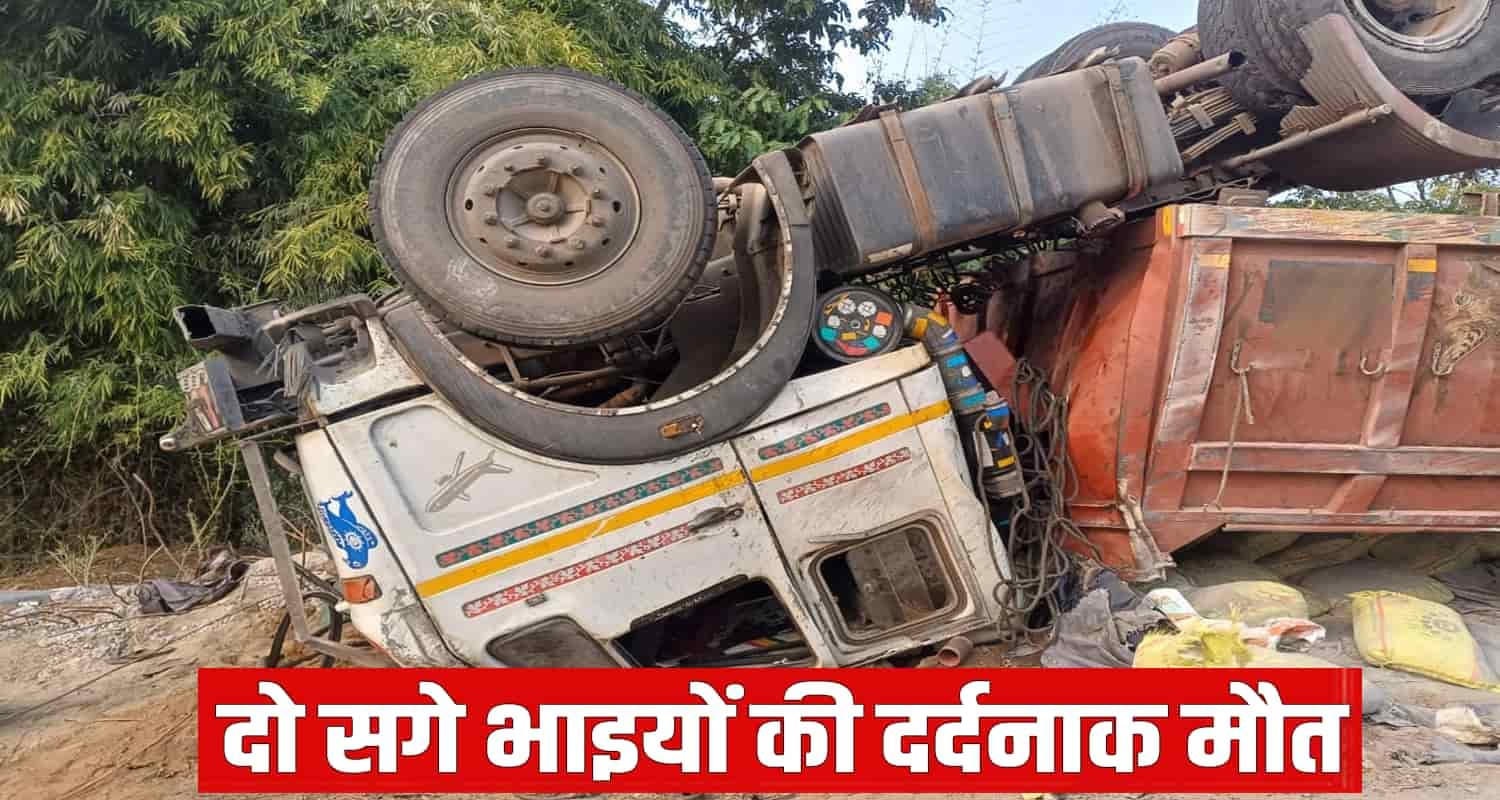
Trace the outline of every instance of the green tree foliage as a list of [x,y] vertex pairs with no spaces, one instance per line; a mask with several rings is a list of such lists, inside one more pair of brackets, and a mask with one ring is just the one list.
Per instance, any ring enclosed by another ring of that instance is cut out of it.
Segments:
[[1328,192],[1306,187],[1298,187],[1276,198],[1276,205],[1295,207],[1367,211],[1401,211],[1415,213],[1439,213],[1453,214],[1465,212],[1462,202],[1465,191],[1496,191],[1500,186],[1500,170],[1481,170],[1414,181],[1378,190],[1347,192]]
[[693,128],[709,161],[721,171],[732,171],[763,151],[795,142],[802,134],[827,128],[864,105],[865,99],[844,91],[836,66],[836,47],[850,47],[865,55],[885,47],[894,20],[905,15],[929,24],[944,21],[948,12],[930,0],[867,0],[855,16],[843,0],[792,0],[788,3],[759,0],[659,0],[657,7],[664,17],[678,15],[689,21],[696,48],[720,69],[717,82],[737,90],[706,105]]
[[424,96],[461,77],[521,65],[562,65],[606,75],[648,95],[698,136],[717,171],[734,172],[759,151],[834,121],[859,101],[841,92],[833,67],[835,46],[880,47],[898,15],[937,20],[943,11],[920,0],[874,0],[856,16],[834,0],[759,3],[740,0],[74,0],[0,0],[0,553],[46,549],[55,537],[159,525],[170,530],[236,527],[223,493],[223,460],[159,457],[154,443],[182,411],[172,374],[192,359],[169,321],[171,307],[191,300],[232,306],[276,295],[298,303],[385,285],[389,277],[368,237],[366,207],[368,178],[387,131]]

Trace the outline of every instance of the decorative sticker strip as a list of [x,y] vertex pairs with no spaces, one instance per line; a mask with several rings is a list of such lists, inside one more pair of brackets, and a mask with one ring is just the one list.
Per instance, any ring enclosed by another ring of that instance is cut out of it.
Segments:
[[492,593],[464,604],[462,610],[466,617],[473,618],[528,599],[548,591],[602,572],[689,538],[694,532],[690,522],[630,543],[599,555]]
[[814,445],[858,427],[874,422],[891,414],[892,408],[887,402],[849,415],[775,443],[763,447],[758,450],[758,455],[761,460],[767,460],[785,455]]
[[779,491],[777,495],[778,502],[784,505],[828,489],[869,476],[912,459],[910,448],[902,448],[855,466]]
[[718,458],[713,458],[658,477],[570,508],[444,552],[436,556],[439,567],[450,567],[541,535],[546,534],[689,483],[721,471],[724,463]]

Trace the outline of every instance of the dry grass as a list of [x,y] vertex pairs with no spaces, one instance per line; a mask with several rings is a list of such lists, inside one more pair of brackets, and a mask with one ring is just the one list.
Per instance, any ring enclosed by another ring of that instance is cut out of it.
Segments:
[[58,545],[48,552],[49,557],[71,580],[73,585],[82,586],[90,584],[94,574],[100,551],[104,544],[104,537],[89,535],[81,539]]

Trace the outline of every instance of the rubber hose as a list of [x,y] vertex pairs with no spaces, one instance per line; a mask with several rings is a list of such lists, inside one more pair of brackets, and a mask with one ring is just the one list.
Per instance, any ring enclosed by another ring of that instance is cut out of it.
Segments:
[[954,412],[963,424],[963,430],[971,429],[973,419],[984,412],[986,390],[980,383],[960,340],[946,318],[929,308],[910,304],[904,306],[904,324],[907,335],[923,344],[929,355],[939,366],[940,374]]

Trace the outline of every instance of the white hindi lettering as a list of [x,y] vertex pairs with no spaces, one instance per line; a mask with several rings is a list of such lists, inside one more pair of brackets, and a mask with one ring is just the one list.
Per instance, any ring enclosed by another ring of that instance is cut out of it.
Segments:
[[[457,772],[457,722],[466,716],[467,706],[454,703],[439,683],[420,681],[418,692],[433,701],[429,704],[337,704],[319,705],[317,714],[320,719],[349,719],[349,727],[330,727],[327,734],[326,753],[329,765],[340,772],[352,775],[371,772],[372,757],[351,758],[350,752],[374,747],[377,751],[374,760],[377,772],[384,774],[396,773],[398,757],[413,757],[425,753],[432,744],[432,723],[437,722],[438,772],[448,774]],[[402,718],[411,720],[411,736],[403,742],[399,738],[399,722]]]
[[[541,705],[535,726],[529,709],[515,704],[492,707],[486,722],[494,728],[487,740],[487,757],[495,767],[520,768],[532,762],[534,745],[537,749],[537,771],[544,773],[559,773],[559,737],[563,742],[562,772],[589,773],[596,782],[636,769],[643,754],[651,762],[678,766],[685,775],[703,772],[706,751],[707,773],[727,773],[727,721],[737,715],[739,709],[723,699],[738,701],[745,696],[741,684],[726,685],[722,698],[713,685],[693,680],[688,691],[703,702],[695,704],[626,705]],[[640,719],[654,719],[653,729],[642,732],[640,746],[634,740]],[[680,746],[668,746],[681,726]],[[596,753],[588,759],[584,732]]]
[[[1228,764],[1232,753],[1237,753],[1237,770],[1242,773],[1260,772],[1258,749],[1260,721],[1264,721],[1264,772],[1285,773],[1285,727],[1288,719],[1310,720],[1296,724],[1292,734],[1292,766],[1295,771],[1305,773],[1337,773],[1340,769],[1339,728],[1341,720],[1350,716],[1349,705],[1284,705],[1274,684],[1262,680],[1254,689],[1242,682],[1234,681],[1229,686],[1230,692],[1244,704],[1182,705],[1181,714],[1186,719],[1211,719],[1211,724],[1197,729],[1188,735],[1188,759],[1196,766],[1214,768]],[[1313,739],[1321,739],[1318,757],[1313,757]]]
[[[854,720],[864,715],[864,705],[854,704],[852,692],[844,685],[830,681],[803,681],[792,685],[784,692],[782,704],[751,704],[748,717],[769,720],[758,727],[756,739],[757,760],[764,766],[778,768],[787,773],[801,773],[804,768],[820,766],[827,762],[832,751],[835,771],[839,773],[852,773],[854,769]],[[832,704],[800,704],[802,700],[814,696],[832,698]],[[830,747],[827,719],[834,720],[833,742]]]
[[[223,749],[226,762],[235,767],[248,767],[252,773],[271,773],[271,750],[275,750],[275,771],[279,773],[291,773],[296,771],[296,720],[306,717],[306,706],[294,703],[280,685],[271,681],[260,681],[257,686],[259,694],[271,700],[271,704],[223,704],[215,706],[214,717],[242,720],[227,726],[224,734]],[[269,722],[273,718],[276,722],[276,729],[271,742],[251,744],[247,749],[244,741],[246,737],[260,737],[270,735]]]
[[[1061,753],[1061,770],[1066,773],[1081,773],[1083,755],[1082,720],[1098,720],[1088,727],[1088,756],[1091,763],[1123,774],[1155,764],[1160,758],[1160,731],[1150,719],[1167,717],[1167,705],[981,705],[980,698],[992,689],[989,681],[974,681],[963,685],[959,705],[876,705],[875,717],[898,720],[885,727],[882,744],[885,762],[919,774],[931,771],[931,761],[972,774],[982,771],[984,759],[999,768],[1019,768],[1031,765],[1040,773],[1057,772]],[[1002,719],[990,726],[987,735],[981,736],[981,720]],[[928,735],[933,719],[950,720],[937,725],[928,742]],[[1062,734],[1059,748],[1057,732],[1060,722]]]

